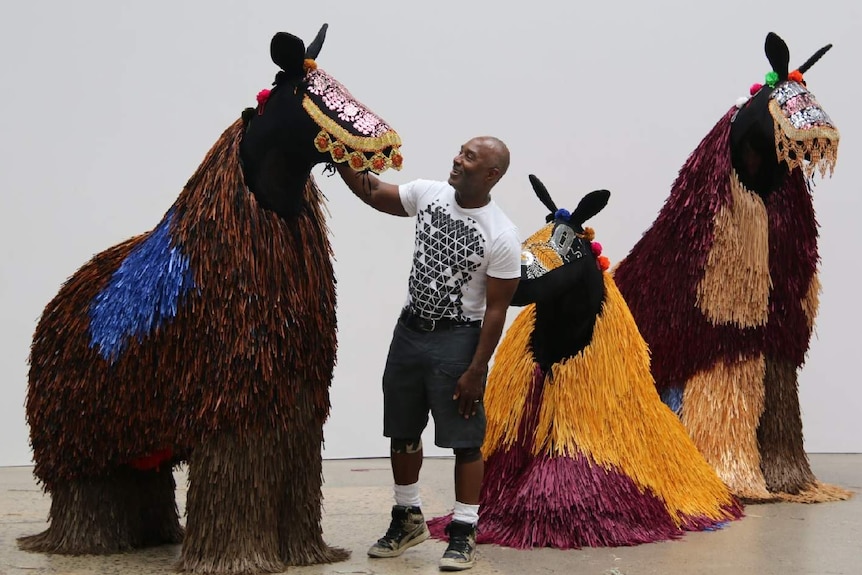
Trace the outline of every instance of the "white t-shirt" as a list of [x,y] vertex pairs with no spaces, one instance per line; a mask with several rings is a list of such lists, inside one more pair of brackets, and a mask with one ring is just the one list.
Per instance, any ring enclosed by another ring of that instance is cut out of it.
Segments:
[[487,276],[503,279],[519,278],[521,274],[521,245],[516,227],[493,200],[481,208],[468,209],[460,207],[455,200],[455,190],[446,182],[416,180],[399,186],[401,202],[408,215],[416,217],[415,247],[412,267],[409,280],[407,304],[419,315],[429,319],[452,318],[464,321],[482,320],[485,312]]

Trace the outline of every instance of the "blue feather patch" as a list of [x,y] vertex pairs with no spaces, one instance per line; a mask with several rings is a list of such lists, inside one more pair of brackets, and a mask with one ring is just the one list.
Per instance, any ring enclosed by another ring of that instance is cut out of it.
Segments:
[[195,286],[188,257],[177,247],[171,245],[170,228],[173,215],[172,209],[143,242],[133,249],[112,276],[108,284],[94,297],[89,308],[91,347],[98,346],[100,354],[112,364],[123,351],[130,336],[142,339],[165,321],[176,316],[181,297]]

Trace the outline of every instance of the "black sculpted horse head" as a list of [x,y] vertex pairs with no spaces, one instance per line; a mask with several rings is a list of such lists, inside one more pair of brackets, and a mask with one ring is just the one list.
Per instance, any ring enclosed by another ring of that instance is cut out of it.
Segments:
[[606,190],[593,191],[584,196],[573,212],[557,207],[546,188],[536,176],[529,175],[535,193],[549,211],[544,225],[523,243],[521,281],[511,304],[520,306],[536,304],[536,328],[533,334],[532,347],[536,362],[545,367],[576,354],[589,344],[596,316],[600,313],[605,293],[604,289],[603,270],[607,265],[598,243],[592,241],[594,232],[591,228],[585,228],[584,223],[601,211],[609,200],[610,192]]
[[283,217],[290,217],[303,209],[303,189],[311,169],[319,163],[348,163],[355,170],[379,173],[389,168],[401,169],[400,137],[385,121],[356,99],[341,83],[317,66],[316,60],[323,45],[327,28],[325,23],[307,48],[299,37],[283,32],[276,33],[270,43],[271,59],[281,69],[276,75],[271,90],[262,90],[258,95],[258,107],[245,110],[246,131],[241,144],[241,155],[246,183],[263,207],[274,211]]
[[770,31],[765,40],[765,52],[772,69],[766,76],[764,84],[752,85],[752,97],[743,103],[733,119],[731,127],[731,160],[742,184],[748,189],[764,198],[779,188],[790,171],[800,167],[809,178],[818,168],[822,176],[834,168],[839,140],[839,133],[833,122],[809,91],[803,76],[833,45],[827,45],[817,51],[797,69],[789,71],[789,50],[784,40]]

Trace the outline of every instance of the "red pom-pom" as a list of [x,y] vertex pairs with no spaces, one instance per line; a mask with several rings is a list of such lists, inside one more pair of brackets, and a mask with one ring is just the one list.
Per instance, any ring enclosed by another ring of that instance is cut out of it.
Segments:
[[260,106],[264,105],[269,97],[272,90],[266,89],[262,89],[257,95],[257,101]]
[[596,256],[597,256],[601,255],[602,251],[602,245],[598,242],[593,241],[591,244],[592,253]]
[[751,85],[750,90],[750,95],[753,96],[762,88],[762,84],[758,83],[755,83]]

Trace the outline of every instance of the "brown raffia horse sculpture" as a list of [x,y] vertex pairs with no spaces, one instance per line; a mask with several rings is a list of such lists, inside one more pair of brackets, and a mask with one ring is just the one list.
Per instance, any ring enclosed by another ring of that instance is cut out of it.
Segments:
[[[159,224],[153,229],[98,254],[69,279],[43,312],[32,343],[27,410],[37,477],[52,498],[49,529],[18,540],[22,549],[59,554],[106,554],[153,545],[183,542],[178,569],[206,573],[282,572],[286,566],[343,561],[349,553],[324,543],[321,532],[321,449],[336,351],[335,281],[321,195],[309,171],[320,162],[348,162],[356,171],[400,169],[399,135],[314,63],[325,36],[326,24],[307,49],[300,38],[278,32],[271,41],[271,57],[279,69],[272,89],[259,93],[257,109],[249,109],[222,134]],[[188,461],[189,481],[185,535],[179,521],[172,467]]]

